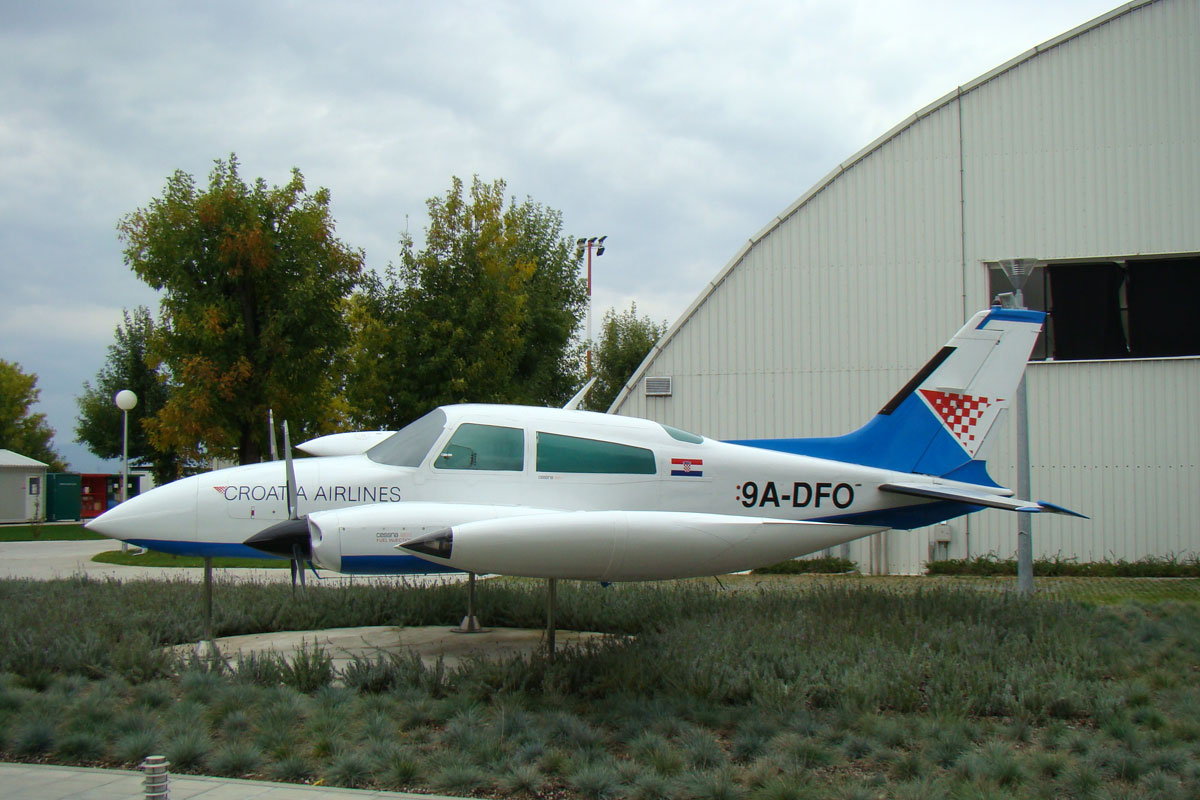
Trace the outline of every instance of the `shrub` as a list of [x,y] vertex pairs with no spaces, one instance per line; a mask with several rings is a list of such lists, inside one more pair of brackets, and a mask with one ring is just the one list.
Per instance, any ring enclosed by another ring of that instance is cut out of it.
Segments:
[[334,757],[324,775],[326,782],[333,785],[354,788],[363,786],[370,780],[372,764],[365,754],[355,751],[348,751]]
[[485,786],[488,782],[488,773],[481,768],[471,764],[453,763],[444,766],[431,777],[430,784],[436,791],[454,794],[469,794]]
[[303,693],[310,694],[320,689],[331,685],[335,676],[335,672],[332,663],[332,657],[316,642],[310,647],[307,642],[302,642],[300,647],[294,652],[290,661],[284,661],[281,669],[283,682]]
[[693,768],[700,769],[710,769],[725,765],[728,759],[722,747],[710,733],[700,728],[692,728],[679,737],[679,745],[683,755]]
[[341,674],[344,685],[361,693],[379,693],[388,691],[401,684],[400,677],[406,667],[403,661],[396,657],[386,657],[382,654],[373,659],[356,656],[346,665]]
[[215,774],[220,776],[237,777],[243,776],[258,769],[262,761],[262,752],[252,745],[242,743],[232,742],[217,747],[209,756],[207,760],[207,767]]
[[[1032,562],[1034,575],[1049,577],[1200,577],[1200,554],[1191,554],[1182,558],[1173,555],[1165,557],[1147,556],[1132,562],[1121,559],[1113,561],[1081,562],[1056,556],[1049,559],[1037,559]],[[1017,561],[1013,559],[999,559],[994,552],[968,559],[951,559],[929,562],[926,568],[926,575],[969,575],[980,576],[1017,575]]]
[[501,791],[506,794],[520,794],[537,795],[542,789],[545,782],[540,772],[534,764],[525,763],[512,766],[507,773],[500,778],[498,785]]
[[111,747],[111,754],[115,759],[124,764],[139,764],[145,757],[154,753],[159,749],[159,737],[153,730],[140,730],[126,733],[117,738]]
[[618,796],[622,787],[620,774],[614,766],[605,763],[585,764],[567,779],[571,786],[584,798],[591,800],[605,800]]
[[64,734],[56,743],[55,750],[58,754],[66,759],[76,761],[96,761],[103,758],[106,750],[104,737],[96,733],[87,731],[77,731]]
[[398,747],[380,760],[377,769],[380,779],[385,786],[395,789],[401,789],[411,786],[419,780],[422,774],[421,764],[415,753],[405,748]]
[[199,768],[207,757],[211,746],[211,740],[205,731],[194,728],[182,731],[168,741],[164,748],[164,754],[174,770],[186,771]]
[[791,559],[772,565],[753,570],[753,574],[840,574],[858,572],[857,563],[851,559],[836,557],[818,557],[816,558],[807,558]]
[[262,687],[275,687],[283,684],[285,672],[282,657],[273,651],[267,651],[260,653],[253,652],[247,653],[239,652],[233,669],[237,680]]
[[686,796],[695,800],[740,800],[746,796],[746,791],[736,783],[728,772],[722,770],[713,772],[702,772],[691,775],[685,781]]
[[28,721],[17,726],[11,737],[9,745],[14,753],[20,756],[33,756],[48,752],[55,746],[55,729],[47,720],[38,719]]
[[673,796],[673,784],[669,779],[656,772],[650,771],[642,774],[635,780],[629,792],[629,796],[634,800],[666,800]]
[[272,763],[266,773],[275,780],[294,783],[301,783],[310,780],[316,773],[312,764],[308,758],[298,755],[288,755]]

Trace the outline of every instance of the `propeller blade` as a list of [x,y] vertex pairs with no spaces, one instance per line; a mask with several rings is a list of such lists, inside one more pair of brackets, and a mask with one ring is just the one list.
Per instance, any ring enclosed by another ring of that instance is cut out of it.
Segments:
[[291,582],[293,594],[295,590],[297,579],[298,562],[293,557],[289,562],[291,577]]
[[299,582],[302,589],[305,587],[305,570],[302,549],[298,543],[294,543],[292,551],[292,558],[291,562],[293,590],[295,586],[297,574],[299,575]]
[[288,425],[286,419],[283,423],[284,455],[287,486],[287,498],[289,519],[294,520],[299,518],[297,506],[297,493],[296,482]]

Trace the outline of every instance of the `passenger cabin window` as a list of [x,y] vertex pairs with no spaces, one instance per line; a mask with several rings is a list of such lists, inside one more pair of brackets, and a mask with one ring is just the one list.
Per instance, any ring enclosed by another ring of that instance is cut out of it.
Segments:
[[524,438],[522,429],[470,423],[460,425],[435,461],[434,466],[441,469],[504,471],[519,471],[523,470]]
[[539,432],[537,436],[537,471],[543,472],[622,474],[656,474],[655,453],[647,449],[610,442]]

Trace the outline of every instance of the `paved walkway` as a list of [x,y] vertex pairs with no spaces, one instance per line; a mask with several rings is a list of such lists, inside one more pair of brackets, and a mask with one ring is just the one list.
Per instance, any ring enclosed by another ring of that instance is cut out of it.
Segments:
[[[84,575],[100,579],[112,578],[122,580],[161,579],[199,582],[203,580],[203,570],[199,568],[164,568],[115,565],[98,563],[91,560],[98,553],[120,549],[119,541],[106,540],[0,542],[0,578],[29,578],[48,580]],[[378,581],[390,583],[402,579],[409,583],[456,581],[465,579],[465,573],[401,576],[347,576],[322,570],[320,581],[332,584],[347,582],[360,583]],[[213,568],[214,581],[250,580],[258,582],[290,582],[290,569]],[[310,571],[307,579],[316,583]]]
[[[143,774],[137,771],[0,763],[0,796],[7,800],[133,800],[144,797]],[[318,798],[341,798],[359,800],[374,798],[404,798],[408,800],[447,800],[436,796],[383,791],[363,790],[171,774],[168,787],[171,800],[198,798],[205,800],[314,800]]]

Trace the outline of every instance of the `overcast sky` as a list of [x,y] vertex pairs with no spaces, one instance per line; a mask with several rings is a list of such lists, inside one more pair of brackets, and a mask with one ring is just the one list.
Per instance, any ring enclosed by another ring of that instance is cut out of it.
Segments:
[[969,0],[804,0],[772,3],[642,2],[73,2],[0,0],[0,357],[36,374],[57,450],[79,471],[110,469],[74,441],[77,394],[102,366],[123,310],[159,302],[123,262],[116,222],[160,194],[170,173],[181,168],[205,185],[213,160],[237,152],[244,177],[280,185],[297,166],[311,188],[328,187],[340,239],[366,251],[368,266],[381,270],[394,260],[406,225],[420,242],[427,198],[447,191],[452,176],[506,179],[510,194],[561,210],[568,236],[609,235],[607,254],[594,262],[595,319],[608,307],[627,308],[631,301],[657,321],[673,322],[750,236],[841,162],[921,107],[1032,47],[1110,10],[1115,0],[973,2]]

